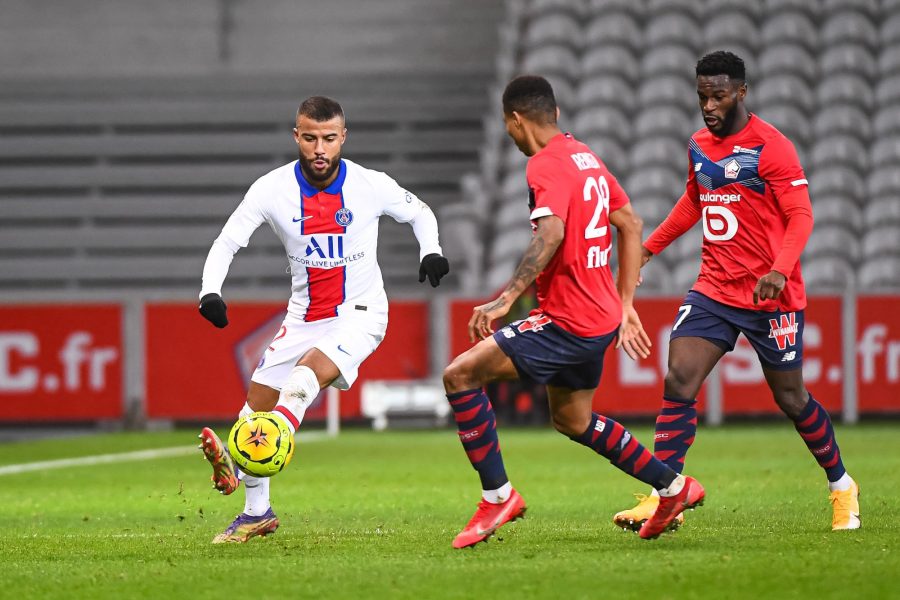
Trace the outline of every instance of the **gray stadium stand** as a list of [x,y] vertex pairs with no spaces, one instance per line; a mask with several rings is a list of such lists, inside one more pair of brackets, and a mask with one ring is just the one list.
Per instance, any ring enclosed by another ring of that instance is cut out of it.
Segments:
[[574,121],[573,127],[576,134],[583,137],[604,136],[611,136],[620,142],[628,142],[632,136],[632,129],[631,120],[620,110],[611,106],[599,105],[579,111]]
[[842,73],[860,74],[872,80],[877,76],[879,70],[875,57],[869,47],[856,43],[842,43],[842,44],[828,48],[820,58],[822,77],[828,77]]
[[[813,115],[812,133],[818,138],[833,134],[842,134],[854,136],[863,141],[871,140],[873,127],[871,117],[855,106],[839,104],[822,108]],[[898,113],[892,111],[894,115]],[[878,129],[883,132],[883,128]]]
[[861,291],[870,292],[888,292],[895,293],[900,292],[900,261],[894,256],[872,258],[864,263],[859,272],[859,284]]
[[729,10],[709,12],[713,16],[703,25],[705,47],[716,47],[725,46],[738,40],[754,54],[760,49],[760,37],[759,30],[751,17],[742,13]]
[[770,45],[781,43],[787,40],[806,45],[810,50],[815,51],[819,45],[819,31],[809,10],[809,3],[805,0],[798,1],[804,7],[796,11],[786,11],[779,9],[766,8],[766,14],[772,15],[763,22],[760,29],[761,47],[766,47]]
[[545,76],[556,76],[565,78],[572,82],[580,76],[580,61],[576,53],[567,46],[556,44],[527,49],[522,61],[522,73],[539,73]]
[[812,149],[810,167],[816,172],[830,168],[835,165],[842,165],[854,168],[861,173],[867,172],[869,167],[868,149],[856,138],[841,134],[835,134],[817,140]]
[[681,76],[692,73],[696,58],[696,53],[679,43],[670,43],[654,46],[646,52],[641,60],[641,74],[644,78],[670,74]]
[[641,64],[632,52],[620,46],[598,46],[587,51],[582,58],[581,63],[582,76],[586,79],[596,76],[598,80],[603,80],[611,74],[633,83],[639,77]]
[[532,19],[526,28],[524,42],[526,48],[536,48],[545,45],[567,45],[576,50],[580,49],[581,45],[582,31],[578,21],[575,16],[562,12],[544,15],[538,18]]
[[763,79],[755,88],[754,101],[762,106],[773,104],[793,104],[805,111],[813,111],[815,98],[808,83],[803,79],[793,74],[776,74]]
[[900,225],[900,200],[897,195],[890,195],[886,197],[873,199],[865,206],[864,213],[864,222],[866,227],[873,228],[882,225]]
[[840,12],[844,10],[851,10],[864,16],[871,20],[872,22],[876,22],[880,15],[880,9],[878,0],[824,0],[824,14],[829,15]]
[[577,89],[575,105],[580,109],[588,109],[596,105],[618,105],[625,102],[634,92],[633,86],[623,78],[605,74],[592,74],[584,78]]
[[639,52],[643,47],[643,32],[632,15],[622,12],[604,13],[597,14],[591,19],[586,28],[584,42],[587,47],[591,47],[595,45],[619,45]]
[[817,195],[814,201],[814,211],[815,227],[831,225],[847,228],[855,234],[859,234],[863,229],[864,225],[862,209],[855,203],[842,196],[834,195],[830,196],[824,195]]
[[821,28],[821,40],[823,47],[832,47],[845,42],[853,43],[865,46],[871,49],[877,48],[879,38],[878,31],[870,19],[862,13],[850,10],[832,13],[825,21]]
[[896,225],[887,225],[883,226],[879,226],[866,232],[863,238],[862,245],[862,252],[864,257],[869,259],[887,255],[893,256],[895,260],[900,259],[900,226]]
[[577,138],[581,140],[591,148],[597,156],[601,159],[615,177],[622,173],[627,173],[630,167],[625,145],[621,144],[610,137],[581,136],[577,131],[573,131]]
[[758,65],[761,78],[779,75],[796,75],[801,77],[808,83],[813,83],[818,73],[818,64],[809,51],[803,46],[792,41],[786,41],[776,44],[768,45],[759,55]]
[[751,19],[754,23],[754,27],[756,30],[756,22],[762,14],[762,2],[747,2],[743,0],[706,0],[703,6],[703,10],[702,14],[707,15],[734,14],[743,15]]
[[900,43],[900,13],[894,11],[882,22],[879,33],[879,39],[882,46],[886,48],[894,46]]
[[792,104],[767,103],[758,115],[764,120],[775,126],[797,145],[804,145],[809,143],[813,136],[812,126],[808,119],[808,114]]
[[839,293],[853,285],[856,277],[855,270],[848,260],[839,256],[824,256],[808,260],[804,257],[801,261],[803,278],[807,287],[821,293],[826,292]]
[[829,257],[837,257],[847,259],[853,263],[859,262],[860,256],[860,244],[859,239],[849,228],[838,225],[821,224],[816,226],[808,241],[803,254],[812,258]]
[[648,46],[657,46],[665,44],[682,44],[688,49],[695,52],[702,46],[703,34],[695,19],[682,12],[664,12],[660,14],[649,13],[649,18],[646,25],[644,39]]
[[[867,79],[857,74],[844,73],[820,79],[816,92],[816,98],[819,106],[825,107],[840,104],[862,107],[866,112],[874,110],[876,98],[872,88]],[[897,93],[900,98],[900,80],[897,80]]]

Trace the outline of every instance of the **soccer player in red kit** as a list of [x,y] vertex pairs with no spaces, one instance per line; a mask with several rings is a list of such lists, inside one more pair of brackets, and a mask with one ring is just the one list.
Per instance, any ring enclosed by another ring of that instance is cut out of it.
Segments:
[[[705,56],[695,65],[700,107],[706,127],[690,137],[687,189],[668,216],[643,244],[643,265],[700,220],[703,227],[702,260],[699,277],[679,309],[672,330],[662,408],[656,423],[655,455],[675,471],[681,472],[686,454],[695,437],[697,419],[694,400],[704,380],[724,354],[733,349],[739,332],[744,334],[755,349],[777,406],[792,420],[811,453],[825,471],[829,482],[834,531],[860,527],[858,486],[845,470],[828,413],[806,390],[802,375],[804,309],[807,303],[799,258],[814,225],[806,178],[792,143],[775,128],[745,108],[746,87],[744,61],[730,52],[717,51]],[[653,493],[633,508],[614,515],[616,525],[636,529],[653,514],[660,499]],[[677,527],[683,516],[671,524]]]
[[[557,127],[558,110],[551,85],[541,76],[520,76],[509,83],[502,96],[506,130],[521,151],[530,157],[527,170],[533,237],[510,283],[495,301],[476,307],[468,325],[471,340],[482,339],[477,345],[454,359],[444,372],[444,383],[466,454],[482,481],[482,499],[472,519],[455,539],[452,547],[463,548],[488,539],[500,526],[523,515],[527,506],[507,478],[499,447],[494,412],[482,386],[491,381],[524,376],[547,386],[552,422],[558,431],[609,459],[617,467],[653,487],[662,498],[659,509],[640,531],[641,538],[654,538],[664,531],[679,513],[703,502],[704,490],[695,479],[680,475],[650,454],[622,425],[592,411],[592,400],[600,379],[604,352],[614,339],[632,358],[648,356],[650,343],[632,303],[640,266],[642,224],[619,185],[593,151]],[[540,306],[525,320],[514,322],[494,333],[490,323],[506,315],[514,301],[534,281]],[[608,266],[612,243],[612,225],[618,230],[619,279],[616,286]]]

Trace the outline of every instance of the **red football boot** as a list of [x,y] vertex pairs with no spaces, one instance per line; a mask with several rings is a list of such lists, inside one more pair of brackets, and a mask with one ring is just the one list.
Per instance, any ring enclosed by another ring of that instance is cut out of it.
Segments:
[[482,541],[486,541],[496,530],[506,523],[523,517],[527,508],[523,499],[517,491],[513,489],[508,499],[503,504],[495,504],[482,499],[474,515],[467,525],[455,538],[452,545],[457,549],[472,546]]
[[212,429],[204,427],[199,436],[201,443],[199,447],[214,471],[211,477],[214,488],[224,495],[229,495],[237,489],[240,483],[233,463],[227,449]]
[[639,536],[644,539],[654,539],[669,528],[675,518],[685,510],[690,509],[703,504],[705,497],[705,490],[699,482],[691,477],[685,475],[685,482],[681,491],[673,497],[660,497],[659,505],[653,514],[640,528]]

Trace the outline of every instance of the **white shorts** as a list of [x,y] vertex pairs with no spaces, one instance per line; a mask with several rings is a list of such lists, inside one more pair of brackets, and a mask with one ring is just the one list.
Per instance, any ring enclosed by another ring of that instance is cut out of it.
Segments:
[[255,382],[280,391],[290,372],[302,356],[312,348],[318,349],[338,367],[341,375],[330,385],[342,390],[348,390],[356,380],[360,364],[376,349],[383,339],[387,329],[387,314],[369,314],[355,312],[337,317],[311,322],[304,322],[288,316],[265,352],[251,378]]

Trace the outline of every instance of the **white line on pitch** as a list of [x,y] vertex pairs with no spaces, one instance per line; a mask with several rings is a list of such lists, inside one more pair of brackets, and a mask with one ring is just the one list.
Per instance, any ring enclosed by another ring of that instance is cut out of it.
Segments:
[[[49,470],[69,467],[88,466],[103,464],[149,460],[187,455],[199,452],[196,446],[179,446],[175,447],[79,457],[0,466],[0,476],[18,474],[28,472]],[[328,437],[326,433],[320,432],[307,432],[297,438],[298,443],[303,443],[322,440]]]

